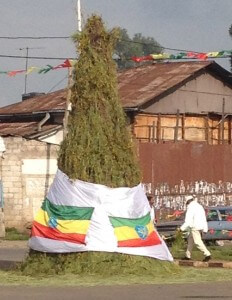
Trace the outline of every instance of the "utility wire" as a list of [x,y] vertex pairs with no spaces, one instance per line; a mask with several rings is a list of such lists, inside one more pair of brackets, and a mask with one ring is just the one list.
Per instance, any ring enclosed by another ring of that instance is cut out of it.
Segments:
[[[12,37],[8,36],[0,36],[0,39],[7,39],[11,40],[24,39],[38,40],[43,39],[71,39],[71,37],[69,36],[43,36],[39,37],[27,36],[16,36]],[[169,47],[164,47],[160,45],[158,45],[154,43],[148,43],[137,41],[132,40],[120,39],[119,41],[138,44],[145,45],[153,46],[157,48],[162,49],[176,51],[190,52],[199,53],[205,53],[205,51],[200,52],[198,51],[182,49],[171,48]]]
[[[27,58],[30,59],[47,60],[64,60],[68,59],[75,60],[78,58],[66,57],[49,57],[31,56],[26,56],[10,55],[6,55],[0,54],[0,58],[14,58],[23,59]],[[184,57],[186,58],[176,59],[177,60],[179,61],[184,60],[195,60],[199,58],[188,57]],[[227,56],[219,57],[208,57],[208,59],[230,58],[232,56],[230,55],[225,55]],[[163,58],[159,60],[153,60],[156,61],[162,61],[173,60],[175,59],[164,58]],[[133,59],[129,58],[126,58],[122,61],[128,60],[126,61],[130,61]],[[113,59],[116,60],[121,60],[123,59],[118,58],[120,59]],[[196,53],[198,52],[193,52]]]
[[51,36],[53,37],[45,36],[40,37],[24,36],[11,37],[7,36],[0,36],[0,39],[7,39],[11,40],[22,39],[30,39],[34,40],[43,39],[68,39],[72,37],[69,36]]
[[60,84],[66,79],[68,78],[68,75],[67,75],[57,83],[51,88],[46,92],[49,93]]
[[73,58],[69,57],[70,58],[64,57],[45,57],[31,56],[27,56],[11,55],[1,55],[0,53],[0,57],[9,58],[21,58],[36,59],[40,59],[47,60],[45,59],[54,60],[62,60],[71,59],[75,60],[77,58]]

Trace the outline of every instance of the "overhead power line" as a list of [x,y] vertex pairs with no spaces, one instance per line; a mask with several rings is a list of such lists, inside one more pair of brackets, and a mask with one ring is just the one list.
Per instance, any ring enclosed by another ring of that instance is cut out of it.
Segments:
[[51,87],[53,88],[51,88],[46,92],[49,93],[55,88],[59,85],[66,79],[68,78],[68,75],[67,75],[63,78],[53,86]]
[[71,59],[75,60],[77,58],[65,57],[47,57],[31,56],[27,56],[11,55],[6,55],[0,54],[0,57],[9,58],[20,58],[24,59],[22,58],[26,59],[24,58],[33,59],[49,60],[62,60]]
[[[74,60],[78,59],[75,57],[76,58],[68,57],[49,57],[31,56],[26,56],[12,55],[8,55],[0,54],[0,58],[9,58],[24,59],[29,58],[27,59],[44,60],[64,60],[69,59]],[[232,56],[228,55],[227,56],[219,57],[210,57],[207,59],[218,59],[229,58]],[[186,58],[177,59],[180,61],[181,59],[186,60],[194,60],[198,58],[184,57]],[[124,60],[132,61],[131,60],[133,59],[129,58],[125,58]],[[161,59],[164,60],[170,60],[167,58],[165,59]],[[116,60],[120,60],[120,58],[118,59],[114,59]]]
[[0,36],[0,39],[7,39],[11,40],[24,39],[30,39],[34,40],[43,39],[68,39],[72,37],[68,36],[43,36],[39,37],[27,36],[17,36],[13,37],[7,36]]
[[[71,36],[32,36],[0,36],[0,39],[7,39],[11,40],[24,39],[38,40],[43,39],[71,39]],[[153,46],[157,48],[162,49],[174,51],[192,52],[197,53],[201,53],[205,51],[202,51],[202,52],[191,50],[181,49],[166,47],[152,43],[148,43],[137,41],[122,39],[119,40],[121,41],[131,43],[139,44],[144,45]]]

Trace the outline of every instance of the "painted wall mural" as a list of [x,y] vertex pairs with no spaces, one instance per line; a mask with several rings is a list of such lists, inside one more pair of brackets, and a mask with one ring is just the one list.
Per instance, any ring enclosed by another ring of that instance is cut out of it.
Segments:
[[154,197],[154,206],[156,210],[160,210],[162,212],[166,215],[171,214],[175,211],[181,211],[185,210],[186,197],[190,195],[196,195],[200,203],[204,206],[213,206],[228,205],[232,205],[232,182],[224,182],[220,181],[217,183],[209,183],[205,181],[185,182],[182,179],[180,183],[181,184],[172,186],[166,183],[160,183],[153,187],[151,183],[143,185],[146,193],[151,193]]

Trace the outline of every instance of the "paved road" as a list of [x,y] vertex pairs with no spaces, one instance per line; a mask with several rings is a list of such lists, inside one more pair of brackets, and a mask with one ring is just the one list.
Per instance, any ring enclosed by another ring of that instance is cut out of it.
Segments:
[[0,299],[3,300],[47,300],[75,300],[79,299],[84,300],[156,300],[197,299],[232,299],[232,286],[231,282],[225,282],[223,283],[188,284],[158,285],[143,285],[121,286],[109,286],[87,287],[21,287],[12,287],[0,286]]
[[0,240],[0,262],[1,260],[5,261],[4,260],[19,262],[23,260],[27,254],[28,252],[27,241],[10,241]]

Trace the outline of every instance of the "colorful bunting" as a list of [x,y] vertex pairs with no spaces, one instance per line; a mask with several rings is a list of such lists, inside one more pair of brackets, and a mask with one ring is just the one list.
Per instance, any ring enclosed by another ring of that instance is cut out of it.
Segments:
[[0,74],[6,74],[10,77],[13,77],[17,75],[17,74],[24,73],[27,75],[33,72],[37,71],[39,75],[40,74],[45,74],[50,71],[53,70],[55,70],[63,68],[69,68],[74,66],[76,62],[76,60],[66,59],[63,63],[58,65],[54,67],[51,65],[46,65],[45,67],[41,68],[34,66],[29,67],[27,70],[18,70],[4,71],[0,71]]
[[17,70],[13,71],[7,72],[8,76],[13,77],[17,74],[25,72],[25,70]]
[[136,62],[140,62],[144,61],[153,60],[152,56],[150,55],[146,56],[138,57],[132,57],[131,59]]
[[224,58],[232,56],[232,50],[222,50],[224,51],[216,52],[201,53],[197,52],[182,52],[175,54],[162,53],[156,54],[152,54],[147,56],[137,57],[132,57],[131,59],[136,62],[140,62],[153,59],[154,60],[169,60],[188,59],[193,59],[206,60],[209,58]]
[[67,59],[64,61],[65,62],[55,67],[53,67],[53,71],[54,70],[61,68],[67,68],[72,67],[70,60]]
[[[137,57],[135,56],[131,57],[131,60],[137,63],[153,60],[169,60],[190,59],[194,59],[205,60],[215,58],[224,58],[231,57],[232,55],[232,50],[225,50],[221,51],[217,51],[205,53],[199,53],[191,51],[186,52],[182,52],[175,54],[164,53],[160,53],[156,54],[156,53],[145,56]],[[37,71],[39,75],[40,74],[45,74],[52,70],[56,70],[60,69],[73,67],[76,62],[76,60],[66,59],[64,62],[56,66],[46,65],[47,66],[41,68],[34,66],[29,67],[27,70],[18,70],[4,71],[0,71],[0,74],[6,74],[10,77],[13,77],[17,75],[17,74],[24,73],[27,75],[31,73]]]

